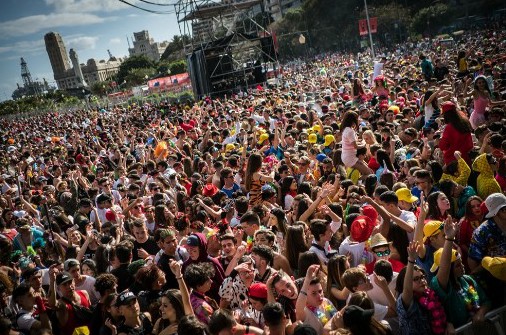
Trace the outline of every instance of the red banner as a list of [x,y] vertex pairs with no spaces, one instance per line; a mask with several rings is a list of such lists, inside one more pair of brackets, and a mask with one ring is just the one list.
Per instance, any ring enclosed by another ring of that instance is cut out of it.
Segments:
[[359,19],[359,32],[360,36],[363,36],[368,34],[368,32],[367,21],[365,19],[361,19],[360,21]]
[[[360,20],[359,21],[359,32],[360,36],[364,36],[368,34],[368,30],[367,21],[366,19],[362,19]],[[369,19],[370,29],[371,27],[371,33],[377,33],[377,17],[374,17]]]
[[377,17],[370,18],[370,22],[369,20],[370,25],[371,33],[377,33]]

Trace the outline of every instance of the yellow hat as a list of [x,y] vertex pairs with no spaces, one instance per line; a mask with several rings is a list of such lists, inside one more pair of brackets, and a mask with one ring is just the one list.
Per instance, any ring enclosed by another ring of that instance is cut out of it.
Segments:
[[400,188],[395,192],[398,198],[398,200],[404,201],[409,203],[413,203],[419,200],[418,199],[417,197],[412,195],[410,190],[407,188]]
[[[440,264],[443,248],[439,248],[434,254],[434,263],[430,269],[431,272],[436,272]],[[460,259],[460,256],[456,250],[452,249],[451,262],[452,263],[458,259]]]
[[329,134],[327,135],[325,135],[325,141],[324,146],[328,146],[332,143],[335,142],[335,137],[333,135]]
[[424,242],[430,237],[436,235],[438,232],[443,231],[444,225],[445,224],[441,221],[434,220],[426,223],[423,228],[423,235],[424,233],[423,242]]
[[484,268],[488,271],[495,277],[503,281],[506,281],[506,257],[484,257],[481,263],[483,267]]
[[312,127],[313,131],[318,132],[321,130],[321,126],[319,125],[315,125]]
[[260,144],[264,144],[262,143],[269,138],[269,135],[266,133],[264,133],[260,135],[258,143]]
[[226,145],[225,150],[227,152],[235,150],[235,148],[234,144],[230,143]]
[[395,115],[399,114],[400,110],[399,107],[394,105],[395,106],[390,106],[388,109],[388,111],[393,111]]
[[313,133],[309,135],[308,138],[308,142],[312,144],[315,144],[317,141],[317,135]]

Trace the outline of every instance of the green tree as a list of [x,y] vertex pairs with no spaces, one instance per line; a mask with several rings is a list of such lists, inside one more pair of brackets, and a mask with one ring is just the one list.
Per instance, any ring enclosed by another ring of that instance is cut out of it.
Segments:
[[172,41],[168,45],[161,57],[160,61],[169,61],[169,62],[184,58],[185,55],[184,50],[184,46],[190,43],[190,37],[187,35],[174,35]]
[[[143,55],[135,55],[137,56],[132,56],[126,59],[120,66],[116,79],[118,85],[124,82],[132,69],[151,69],[153,73],[156,72],[154,62],[150,60],[147,56]],[[127,85],[130,85],[130,81],[127,80]]]
[[127,82],[126,86],[130,87],[145,84],[147,80],[148,79],[152,77],[156,74],[156,70],[153,68],[132,68],[130,70],[125,78]]

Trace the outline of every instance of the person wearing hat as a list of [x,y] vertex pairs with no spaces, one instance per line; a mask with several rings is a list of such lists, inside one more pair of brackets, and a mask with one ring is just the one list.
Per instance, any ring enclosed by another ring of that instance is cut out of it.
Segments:
[[396,196],[397,194],[398,201],[398,205],[401,210],[410,211],[415,207],[419,199],[416,196],[412,195],[411,191],[407,188],[403,187],[395,191]]
[[374,260],[365,266],[367,274],[372,274],[376,263],[379,260],[385,260],[391,263],[393,271],[397,273],[401,271],[405,264],[397,260],[390,257],[391,253],[390,243],[381,233],[376,233],[371,237],[370,242],[370,252],[372,253]]
[[99,301],[100,297],[99,293],[94,289],[95,282],[95,278],[90,276],[84,275],[81,272],[81,266],[80,262],[76,259],[70,258],[72,259],[67,259],[64,263],[64,271],[68,273],[73,277],[75,289],[84,291],[88,292],[92,305],[96,304]]
[[[53,265],[49,268],[50,288],[50,293],[48,305],[55,310],[58,321],[61,335],[72,335],[77,327],[88,327],[91,320],[91,312],[89,309],[91,306],[89,295],[86,291],[75,290],[75,286],[73,278],[68,272],[59,272],[57,265]],[[87,309],[89,313],[89,318],[79,317],[76,311],[76,307],[83,310],[83,315]],[[56,294],[57,290],[60,294],[60,298],[56,299]]]
[[[25,333],[34,334],[37,330],[44,329],[51,329],[51,323],[47,312],[47,308],[42,297],[36,295],[34,290],[30,285],[23,283],[14,289],[12,293],[12,301],[20,308],[15,317],[15,321],[18,330]],[[35,311],[39,318],[34,317]]]
[[466,275],[464,269],[460,255],[453,247],[458,230],[458,224],[452,221],[450,216],[444,223],[445,242],[444,247],[437,250],[434,254],[434,263],[429,271],[434,272],[438,271],[431,281],[431,286],[439,297],[444,303],[445,310],[448,322],[452,323],[455,328],[457,328],[472,320],[475,323],[481,323],[485,321],[485,314],[490,310],[491,306],[490,302],[479,284],[475,281],[473,277]]
[[480,265],[484,257],[504,257],[506,254],[506,226],[506,196],[501,193],[493,193],[485,199],[485,205],[488,211],[485,217],[487,220],[475,229],[469,248],[468,262],[470,269],[474,272],[480,270]]
[[219,289],[225,277],[224,271],[218,260],[208,255],[207,248],[207,241],[205,236],[201,233],[194,233],[189,235],[186,241],[187,248],[190,258],[183,263],[183,273],[185,273],[187,267],[193,264],[206,263],[210,263],[214,269],[214,275],[212,279],[212,284],[207,294],[209,296],[217,301],[219,300]]
[[486,199],[490,195],[494,193],[502,193],[501,187],[495,178],[495,173],[498,167],[497,159],[490,154],[484,153],[477,157],[474,161],[472,165],[472,169],[479,174],[476,185],[477,185],[477,193],[482,199]]
[[121,335],[131,335],[129,334],[147,335],[152,333],[153,327],[150,314],[146,312],[140,312],[139,303],[135,294],[129,291],[121,292],[116,299],[116,306],[119,310],[119,313],[124,317],[124,321],[117,328],[116,334]]
[[445,128],[439,141],[439,147],[443,152],[443,157],[444,165],[448,165],[453,161],[460,159],[453,154],[456,152],[462,153],[462,157],[467,164],[471,162],[468,154],[474,146],[472,135],[473,129],[467,117],[462,112],[458,110],[456,105],[452,102],[448,101],[442,104],[441,107],[445,124]]
[[[350,233],[339,246],[339,254],[344,255],[351,254],[350,261],[350,266],[355,267],[361,264],[364,265],[370,262],[374,259],[371,253],[369,253],[366,247],[366,242],[370,237],[375,226],[375,221],[377,216],[377,212],[369,206],[364,206],[364,207],[369,207],[370,212],[367,210],[363,210],[365,211],[364,215],[357,215],[359,214],[349,215],[346,219],[346,224],[349,228]],[[368,213],[375,213],[375,215],[371,215]]]

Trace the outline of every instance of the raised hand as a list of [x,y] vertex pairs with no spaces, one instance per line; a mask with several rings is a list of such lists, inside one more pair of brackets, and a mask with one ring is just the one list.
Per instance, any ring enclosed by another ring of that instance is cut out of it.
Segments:
[[412,241],[407,248],[408,255],[408,259],[413,261],[417,259],[416,258],[418,254],[418,249],[420,248],[420,244],[416,241]]
[[320,266],[321,265],[316,264],[312,264],[308,269],[306,274],[306,278],[307,278],[311,279],[315,277],[319,270]]
[[458,229],[458,223],[454,222],[453,221],[451,215],[448,215],[447,219],[445,221],[444,228],[444,232],[447,239],[454,239],[457,233]]
[[175,260],[171,259],[169,263],[169,266],[173,274],[177,277],[181,277],[181,264]]

